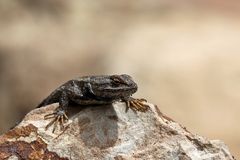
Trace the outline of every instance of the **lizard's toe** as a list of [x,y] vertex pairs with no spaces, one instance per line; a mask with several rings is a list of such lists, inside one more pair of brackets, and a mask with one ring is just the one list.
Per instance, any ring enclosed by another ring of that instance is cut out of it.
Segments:
[[126,101],[126,104],[127,108],[131,108],[134,112],[138,111],[142,112],[146,112],[149,108],[149,106],[147,104],[143,103],[147,101],[144,99],[137,99],[131,98],[130,100]]
[[56,111],[50,114],[45,115],[44,118],[45,120],[50,119],[52,119],[52,121],[51,121],[46,125],[45,130],[49,130],[47,129],[53,125],[53,128],[52,133],[54,133],[58,126],[59,125],[60,125],[60,129],[62,130],[66,127],[64,127],[64,122],[65,124],[68,120],[68,116],[66,114],[64,110],[56,110]]

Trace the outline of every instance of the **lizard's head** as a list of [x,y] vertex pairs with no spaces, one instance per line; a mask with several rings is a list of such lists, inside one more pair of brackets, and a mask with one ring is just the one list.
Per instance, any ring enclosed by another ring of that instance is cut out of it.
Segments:
[[93,85],[92,86],[93,91],[96,96],[100,97],[114,99],[131,97],[130,96],[137,91],[137,85],[133,80],[131,76],[124,74],[120,75],[102,76],[96,79],[98,79],[99,80],[95,80]]

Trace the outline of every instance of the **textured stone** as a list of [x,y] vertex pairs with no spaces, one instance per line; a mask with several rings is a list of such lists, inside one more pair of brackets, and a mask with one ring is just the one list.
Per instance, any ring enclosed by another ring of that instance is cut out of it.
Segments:
[[17,157],[21,159],[70,159],[74,160],[85,159],[107,159],[119,160],[144,159],[156,159],[171,160],[175,159],[186,160],[217,160],[221,159],[226,160],[231,160],[235,159],[231,155],[226,145],[222,142],[218,140],[209,140],[203,137],[191,133],[179,124],[160,112],[157,106],[149,104],[150,110],[145,113],[138,112],[136,113],[131,110],[126,111],[126,107],[124,103],[117,103],[108,106],[74,107],[73,105],[69,112],[70,119],[64,132],[57,128],[56,132],[52,134],[52,126],[46,132],[45,127],[50,120],[43,120],[44,115],[52,112],[56,108],[58,104],[51,105],[34,110],[27,114],[21,123],[13,129],[1,136],[0,137],[0,159],[13,159]]

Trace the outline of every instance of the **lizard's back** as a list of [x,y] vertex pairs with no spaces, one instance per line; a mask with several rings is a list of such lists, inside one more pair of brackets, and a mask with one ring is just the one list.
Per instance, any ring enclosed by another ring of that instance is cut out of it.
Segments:
[[[72,85],[72,83],[77,81],[78,82],[82,84],[87,83],[91,83],[91,81],[93,81],[97,79],[99,80],[104,79],[104,76],[99,75],[101,76],[89,76],[77,77],[73,79],[68,81],[60,86],[56,89],[36,107],[39,108],[43,106],[49,105],[50,104],[59,102],[60,97],[63,91],[67,88]],[[88,99],[86,102],[88,104],[90,103]],[[82,102],[76,102],[79,104]],[[78,86],[81,87],[83,86]],[[83,102],[84,104],[84,101]]]

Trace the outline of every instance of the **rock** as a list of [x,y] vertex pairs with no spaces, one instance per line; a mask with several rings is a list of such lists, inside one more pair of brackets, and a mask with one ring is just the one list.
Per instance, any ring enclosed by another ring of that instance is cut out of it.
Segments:
[[0,136],[0,159],[33,159],[74,160],[96,160],[100,159],[109,160],[125,160],[138,159],[149,160],[154,159],[159,160],[198,160],[202,159],[207,160],[233,160],[233,157],[224,143],[218,140],[207,140],[206,138],[190,133],[187,129],[160,112],[157,106],[149,103],[150,109],[147,113],[136,112],[136,113],[129,109],[126,113],[126,104],[118,102],[112,105],[106,106],[96,106],[80,108],[72,106],[69,112],[70,119],[66,125],[66,129],[62,132],[59,127],[53,134],[51,126],[46,132],[45,127],[51,120],[43,120],[45,114],[51,113],[59,104],[54,104],[44,107],[35,109],[26,115],[22,122],[14,128],[6,133]]

